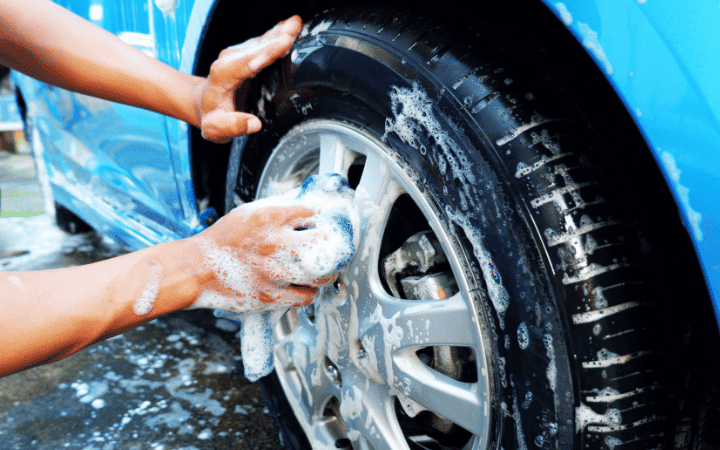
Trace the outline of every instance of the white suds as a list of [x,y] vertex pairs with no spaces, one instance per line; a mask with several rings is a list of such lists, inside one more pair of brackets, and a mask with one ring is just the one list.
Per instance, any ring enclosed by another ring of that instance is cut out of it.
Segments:
[[475,176],[471,171],[463,169],[470,163],[463,156],[457,153],[459,146],[445,130],[447,128],[441,124],[433,110],[434,103],[416,82],[411,89],[394,86],[390,93],[392,110],[395,119],[386,119],[385,132],[382,138],[384,142],[389,134],[393,131],[402,141],[423,153],[428,150],[418,142],[418,136],[428,136],[432,137],[440,151],[438,155],[438,166],[443,174],[449,165],[453,179],[475,183]]
[[18,276],[14,275],[11,275],[7,277],[7,280],[19,287],[22,287],[23,285],[21,280]]
[[580,402],[580,406],[576,408],[576,434],[582,430],[589,424],[598,424],[610,426],[620,425],[622,421],[620,409],[610,408],[606,410],[605,414],[598,414],[589,407]]
[[520,410],[518,406],[517,394],[513,392],[513,412],[512,416],[515,422],[515,427],[517,440],[518,450],[528,450],[522,425],[522,418],[520,414]]
[[566,26],[572,25],[573,20],[572,16],[565,4],[561,2],[557,2],[559,3],[555,3],[555,6],[561,19]]
[[672,154],[664,150],[660,154],[660,160],[662,161],[664,168],[674,187],[675,193],[683,206],[690,226],[697,241],[702,241],[703,235],[700,225],[702,219],[702,215],[691,207],[689,196],[689,189],[680,183],[681,170],[679,169],[674,157]]
[[143,291],[133,304],[134,312],[139,316],[148,314],[152,309],[158,296],[163,273],[163,269],[161,264],[157,261],[153,260],[150,263],[150,271],[148,283]]
[[556,386],[557,374],[557,370],[552,336],[549,334],[545,334],[543,340],[545,346],[547,351],[547,356],[549,360],[547,369],[546,374],[551,390],[555,391]]
[[155,4],[158,9],[162,12],[163,16],[167,18],[168,16],[174,17],[174,14],[177,7],[177,0],[155,0]]
[[[358,233],[359,221],[352,205],[353,192],[345,179],[338,175],[316,175],[307,179],[301,187],[285,193],[244,204],[236,209],[241,213],[252,214],[269,207],[302,206],[315,213],[308,228],[300,230],[286,229],[281,230],[287,238],[279,250],[254,262],[241,261],[228,249],[219,248],[206,241],[203,246],[208,263],[220,281],[238,296],[232,297],[208,290],[203,291],[192,307],[220,309],[215,315],[241,323],[240,338],[246,378],[253,381],[270,373],[273,367],[273,329],[286,310],[304,300],[283,295],[281,288],[293,284],[307,285],[319,278],[330,276],[351,261],[358,244]],[[269,285],[276,292],[273,301],[261,300],[259,287]]]
[[619,439],[611,436],[606,436],[605,440],[604,441],[606,445],[610,450],[614,450],[617,445],[622,445],[623,443],[624,442]]
[[587,24],[578,21],[577,26],[582,38],[582,43],[595,57],[604,69],[608,76],[613,74],[613,68],[599,41],[598,33],[591,29]]
[[498,315],[501,329],[504,329],[504,315],[510,303],[509,295],[503,284],[501,276],[492,260],[492,256],[485,248],[482,242],[482,236],[479,230],[471,225],[468,217],[457,211],[453,210],[450,205],[446,205],[446,213],[450,219],[462,228],[473,247],[473,251],[478,260],[490,299]]
[[100,397],[109,391],[108,383],[104,381],[92,381],[88,383],[80,382],[71,383],[71,387],[75,389],[76,395],[81,403],[90,404],[95,409],[99,409],[105,407],[105,401]]
[[520,323],[517,333],[518,337],[518,343],[520,348],[524,350],[529,346],[529,334],[527,326],[524,321]]
[[286,310],[282,309],[260,313],[249,313],[240,316],[241,328],[239,334],[241,342],[241,351],[243,359],[244,370],[246,378],[251,381],[255,381],[264,376],[268,375],[273,369],[273,359],[272,355],[274,342],[273,339],[273,331],[278,322]]
[[213,434],[211,429],[207,428],[205,428],[198,434],[197,438],[200,440],[206,440],[211,438]]
[[327,31],[333,23],[333,21],[329,20],[327,21],[323,21],[315,25],[310,30],[310,24],[306,24],[303,28],[300,34],[300,37],[313,36],[317,36],[321,32]]

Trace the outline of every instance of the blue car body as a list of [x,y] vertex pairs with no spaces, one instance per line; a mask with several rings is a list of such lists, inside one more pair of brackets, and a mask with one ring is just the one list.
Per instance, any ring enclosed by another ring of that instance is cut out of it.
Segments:
[[[589,53],[633,117],[669,187],[700,262],[717,317],[720,317],[720,255],[716,250],[720,237],[720,198],[713,190],[720,186],[720,91],[717,87],[717,74],[720,70],[720,5],[709,1],[661,3],[651,0],[566,0],[562,2],[545,1],[546,5]],[[47,174],[46,184],[55,200],[107,235],[132,249],[193,235],[204,228],[203,213],[193,188],[188,124],[153,113],[60,90],[14,72],[14,79],[27,105],[35,154]],[[184,72],[192,73],[197,63],[200,46],[216,0],[58,0],[60,4],[99,25],[152,56]]]

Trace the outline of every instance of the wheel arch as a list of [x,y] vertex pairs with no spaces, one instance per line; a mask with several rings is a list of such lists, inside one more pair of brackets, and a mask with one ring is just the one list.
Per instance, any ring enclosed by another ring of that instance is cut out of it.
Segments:
[[[460,0],[450,0],[444,3],[444,8],[475,19],[490,23],[532,56],[563,88],[585,114],[594,129],[608,141],[608,156],[634,199],[636,218],[642,223],[651,224],[640,231],[658,262],[670,299],[694,299],[692,307],[683,304],[669,305],[671,317],[681,311],[686,321],[696,321],[699,316],[714,317],[712,302],[695,244],[685,225],[683,205],[676,200],[654,153],[623,98],[595,60],[593,54],[563,22],[562,14],[550,3],[484,4],[480,12]],[[277,22],[293,14],[299,14],[306,19],[337,4],[329,0],[274,0],[251,4],[239,4],[230,0],[208,0],[208,15],[199,39],[193,65],[193,74],[206,75],[212,63],[222,49],[262,33]],[[225,181],[231,144],[214,144],[204,140],[197,129],[191,128],[189,135],[193,185],[198,201],[219,211],[225,210]],[[390,0],[389,4],[414,4],[403,0]],[[673,245],[665,245],[668,235],[673,239]],[[677,261],[683,261],[682,267],[678,267]],[[662,222],[663,227],[651,226]],[[348,3],[363,3],[355,0]]]

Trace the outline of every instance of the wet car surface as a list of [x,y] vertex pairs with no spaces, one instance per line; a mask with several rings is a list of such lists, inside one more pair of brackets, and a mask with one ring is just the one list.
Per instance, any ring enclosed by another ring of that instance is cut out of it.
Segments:
[[[217,319],[205,310],[168,315],[129,332],[89,347],[61,361],[0,378],[0,449],[166,449],[274,449],[282,446],[273,419],[268,413],[258,386],[244,379],[236,325],[224,319]],[[94,233],[69,235],[57,228],[52,218],[44,213],[30,156],[0,152],[0,178],[5,210],[0,222],[0,271],[52,269],[87,264],[122,254],[123,250],[113,242]],[[14,192],[13,202],[8,201],[9,192]]]

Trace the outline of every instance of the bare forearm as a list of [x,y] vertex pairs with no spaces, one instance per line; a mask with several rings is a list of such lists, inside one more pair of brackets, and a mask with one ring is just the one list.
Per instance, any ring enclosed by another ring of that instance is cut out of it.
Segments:
[[150,320],[173,311],[190,308],[211,308],[240,313],[284,309],[311,303],[319,287],[333,282],[337,276],[335,264],[319,267],[308,266],[299,255],[306,251],[314,254],[316,248],[326,246],[326,237],[336,228],[308,229],[318,223],[319,203],[311,209],[301,205],[302,199],[291,195],[279,200],[270,198],[236,208],[212,226],[192,237],[161,244],[108,260],[84,266],[38,272],[0,272],[0,377],[25,368],[61,359],[93,343],[132,329]]
[[195,92],[205,79],[184,74],[148,56],[109,33],[48,0],[0,0],[0,35],[1,57],[4,64],[47,83],[78,92],[140,107],[178,118],[194,125],[199,125],[198,105],[193,102],[197,97]]
[[125,43],[113,35],[48,0],[0,0],[0,62],[39,80],[70,90],[154,111],[177,118],[201,128],[204,138],[219,143],[227,142],[235,137],[259,131],[262,125],[256,116],[236,110],[235,99],[237,89],[242,87],[243,83],[289,51],[302,26],[302,20],[296,16],[280,23],[262,36],[224,50],[213,64],[207,78],[184,74]]
[[163,314],[190,307],[198,296],[204,279],[203,266],[197,258],[200,253],[195,242],[190,239],[160,245],[120,257],[86,266],[46,271],[0,274],[0,290],[3,306],[3,330],[0,348],[0,376],[32,366],[61,359],[97,341],[122,333]]

